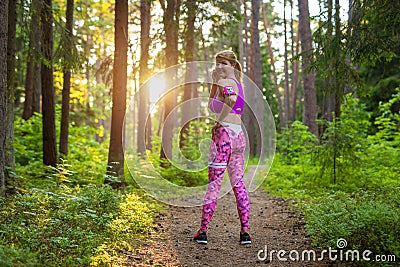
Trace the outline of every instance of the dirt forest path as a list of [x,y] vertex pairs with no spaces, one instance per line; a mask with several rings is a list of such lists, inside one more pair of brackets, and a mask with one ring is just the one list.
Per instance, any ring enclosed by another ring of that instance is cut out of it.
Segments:
[[[251,205],[251,212],[250,231],[252,238],[252,245],[239,245],[239,237],[240,225],[237,213],[235,198],[232,191],[219,199],[215,212],[208,231],[208,245],[200,245],[193,241],[193,234],[199,227],[201,212],[201,207],[182,208],[178,207],[170,207],[160,216],[156,220],[157,227],[151,237],[151,241],[147,241],[144,245],[129,256],[128,266],[236,266],[338,266],[325,261],[293,261],[289,259],[289,251],[296,250],[300,253],[305,250],[313,249],[311,242],[304,230],[304,222],[301,217],[289,209],[288,205],[283,199],[270,197],[266,192],[259,189],[249,194]],[[259,254],[260,250],[265,250],[266,245],[270,254],[270,250],[285,250],[288,261],[279,261],[275,252],[272,262],[269,257],[264,260],[258,258],[258,253],[262,258],[266,253]]]

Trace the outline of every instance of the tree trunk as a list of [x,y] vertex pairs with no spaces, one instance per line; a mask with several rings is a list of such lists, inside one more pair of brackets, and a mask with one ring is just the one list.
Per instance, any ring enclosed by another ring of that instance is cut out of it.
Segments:
[[196,117],[195,110],[194,108],[191,108],[191,102],[185,102],[192,99],[195,91],[197,91],[197,83],[190,83],[190,81],[194,81],[196,73],[196,68],[194,64],[190,64],[190,62],[195,61],[196,50],[195,37],[195,22],[197,10],[196,7],[196,0],[187,0],[186,4],[188,12],[187,25],[187,31],[185,35],[186,39],[185,60],[188,63],[185,75],[185,80],[187,81],[184,86],[184,92],[182,102],[185,103],[182,107],[186,108],[181,112],[182,116],[182,128],[180,138],[180,148],[184,147],[186,143],[186,137],[188,133],[190,119]]
[[7,117],[6,122],[7,126],[6,141],[6,165],[8,169],[6,173],[8,180],[9,176],[9,172],[15,172],[15,162],[14,139],[14,94],[15,90],[14,86],[15,74],[15,64],[16,42],[16,24],[17,20],[16,9],[16,0],[9,0],[8,29],[7,59]]
[[[179,21],[180,1],[172,0],[167,0],[167,5],[164,11],[164,24],[166,43],[165,53],[166,57],[166,68],[176,65],[178,62],[178,45]],[[176,119],[169,116],[172,109],[176,106],[176,94],[172,93],[167,93],[164,98],[164,116],[162,121],[165,122],[169,115],[168,123],[165,123],[162,132],[162,144],[160,154],[161,159],[172,158],[172,142],[174,123]],[[170,89],[167,81],[167,90]],[[176,77],[167,77],[170,79],[174,79]]]
[[[60,142],[60,153],[65,154],[63,155],[68,155],[68,144],[69,124],[70,102],[71,70],[69,69],[66,69],[63,74],[64,78],[63,84],[62,99],[62,110],[61,119]],[[68,44],[67,50],[71,51],[72,47],[73,29],[73,18],[74,4],[74,0],[67,0],[66,19],[66,28],[68,36]],[[70,62],[67,68],[71,65]]]
[[26,73],[25,92],[24,108],[22,118],[26,120],[27,120],[31,117],[33,113],[32,109],[33,99],[33,93],[34,79],[33,81],[34,75],[34,63],[31,48],[29,48],[28,55],[28,60]]
[[56,141],[55,112],[53,76],[53,45],[52,26],[53,22],[52,13],[52,0],[43,0],[42,12],[43,42],[42,41],[43,49],[44,62],[42,64],[41,76],[42,74],[42,99],[43,103],[42,108],[43,118],[42,116],[43,144],[43,164],[48,165],[55,166],[57,162]]
[[[329,121],[333,121],[333,115],[335,103],[334,86],[334,78],[331,71],[328,72],[328,76],[326,80],[325,78],[324,85],[322,105],[322,119]],[[333,4],[332,0],[327,0],[327,24],[326,26],[327,30],[326,37],[329,41],[333,39],[333,27],[332,16]],[[322,134],[324,133],[327,126],[323,125],[320,130]],[[327,67],[331,70],[333,69],[332,62],[326,64],[330,67]],[[328,58],[328,60],[332,61],[332,58]]]
[[[139,81],[140,87],[149,77],[150,71],[148,67],[149,53],[149,49],[151,42],[150,33],[151,15],[150,11],[151,7],[151,0],[141,0],[140,5],[141,27],[141,35],[140,48],[141,46],[139,69]],[[150,119],[151,121],[150,115],[147,119],[145,116],[146,112],[149,108],[149,96],[148,92],[144,92],[143,90],[139,90],[139,100],[138,118],[137,145],[138,143],[137,152],[140,154],[144,154],[146,150],[146,145],[148,145],[146,141],[146,130],[148,126],[146,124],[146,119],[148,123]]]
[[[238,41],[239,57],[239,61],[242,66],[244,66],[243,62],[244,60],[244,42],[243,31],[244,21],[239,21],[238,26]],[[241,13],[242,15],[242,10],[241,5],[242,7],[243,0],[237,0],[237,9],[240,15]]]
[[312,38],[310,26],[308,0],[298,0],[299,10],[299,28],[301,41],[302,63],[302,74],[304,93],[304,116],[303,121],[306,126],[308,126],[308,130],[316,136],[318,136],[317,123],[316,125],[317,111],[317,107],[315,90],[314,86],[315,82],[315,76],[313,70],[307,70],[312,64],[313,59],[312,42]]
[[[41,104],[42,87],[41,72],[41,65],[37,59],[37,61],[35,60],[33,72],[34,72],[33,84],[33,91],[32,112],[35,113],[40,113],[41,109],[42,109]],[[40,30],[38,34],[40,40],[41,39],[41,31]],[[41,44],[39,39],[38,46],[40,48]]]
[[[254,135],[255,137],[254,128],[254,124],[255,118],[248,104],[253,103],[254,96],[252,90],[246,92],[245,97],[246,101],[243,112],[244,116],[242,116],[243,123],[247,132],[250,142],[250,149],[252,149],[250,153],[254,152]],[[243,40],[244,44],[244,48],[243,52],[244,56],[242,68],[245,75],[248,76],[250,73],[250,60],[252,51],[251,50],[251,45],[249,45],[249,26],[248,9],[247,0],[243,0],[243,9],[244,19],[243,23],[244,31],[244,38]]]
[[270,62],[272,69],[273,78],[275,90],[278,106],[278,114],[279,124],[282,129],[285,126],[284,121],[283,114],[283,110],[281,96],[279,90],[279,85],[277,80],[277,76],[274,57],[269,30],[270,28],[266,18],[265,10],[265,6],[263,3],[262,8],[262,13],[264,26],[267,37],[267,44],[270,58]]
[[257,85],[258,89],[262,90],[262,71],[261,62],[260,43],[259,30],[258,26],[260,18],[260,0],[252,0],[252,6],[251,29],[251,44],[252,54],[250,66],[251,66],[250,77],[254,82]]
[[[25,49],[26,43],[25,38],[16,38],[16,46],[15,65],[19,71],[15,71],[14,86],[16,88],[21,88],[24,86],[25,78],[24,72],[20,71],[21,67],[26,66],[26,53]],[[14,106],[19,107],[21,106],[21,94],[20,90],[15,90]],[[17,29],[23,29],[27,26],[25,25],[26,19],[17,19]],[[22,15],[22,6],[21,1],[17,1],[17,5],[16,9],[17,13],[17,17]],[[26,36],[22,30],[21,37]],[[10,6],[10,1],[8,1],[8,2]]]
[[[341,99],[344,93],[344,81],[340,80],[339,76],[340,74],[338,73],[340,66],[339,67],[340,55],[341,51],[337,51],[337,54],[338,53],[334,59],[335,63],[335,100],[334,110],[336,118],[340,119],[341,113]],[[340,15],[340,5],[339,0],[335,0],[335,37],[337,40],[341,40],[341,31],[340,26],[341,28]]]
[[[291,111],[291,120],[294,121],[296,120],[296,108],[297,98],[298,78],[299,69],[298,64],[298,60],[293,60],[292,67],[292,85],[291,98],[292,102]],[[295,47],[294,56],[297,57],[299,53],[299,40],[300,42],[299,35],[299,29],[297,29],[296,39],[295,43]]]
[[[249,152],[252,157],[255,153],[255,144],[256,146],[255,137],[255,123],[254,106],[251,106],[254,104],[255,100],[254,90],[247,90],[245,96],[246,101],[243,112],[243,117],[242,115],[244,125],[248,135],[249,141]],[[244,0],[245,18],[245,44],[246,42],[245,51],[245,65],[244,70],[247,77],[247,74],[252,81],[254,78],[251,72],[252,68],[251,63],[252,63],[251,59],[254,55],[254,48],[251,41],[249,45],[249,39],[251,39],[252,25],[251,20],[249,25],[249,19],[247,15],[247,0]],[[248,35],[250,30],[250,36]]]
[[263,95],[262,88],[263,90],[262,79],[262,67],[261,62],[260,41],[259,30],[258,26],[260,19],[260,0],[252,0],[251,15],[251,44],[252,54],[250,68],[250,77],[256,85],[258,90],[254,100],[255,106],[255,111],[256,119],[254,127],[254,144],[253,151],[250,146],[250,151],[251,155],[255,156],[259,154],[262,148],[261,131],[263,131],[264,125],[264,115],[263,98],[258,96]]
[[298,61],[293,59],[298,55],[299,39],[299,34],[298,29],[297,27],[296,40],[294,35],[295,33],[294,29],[293,8],[293,0],[290,0],[291,12],[290,11],[291,21],[290,23],[291,27],[291,51],[292,55],[291,78],[291,88],[290,93],[291,105],[289,109],[290,109],[290,115],[289,117],[292,122],[296,120],[296,104],[297,96],[298,74]]
[[[138,101],[138,97],[134,97],[133,102],[134,100],[133,105],[129,105],[132,107],[131,115],[132,125],[132,130],[131,128],[132,134],[132,151],[135,151],[135,149],[137,153],[139,153],[138,151],[137,132],[134,130],[138,129],[138,128],[137,124],[139,119],[138,106],[139,102]],[[134,80],[139,80],[138,76],[138,72],[136,69],[133,73],[134,77]],[[135,95],[138,91],[139,90],[137,85],[135,82],[134,86],[134,90],[133,94]]]
[[34,61],[33,74],[34,72],[33,83],[33,88],[32,113],[40,113],[42,109],[41,104],[42,87],[41,72],[41,64],[39,59],[39,55],[41,50],[42,30],[42,26],[40,24],[40,21],[42,9],[41,0],[33,0],[36,12],[33,15],[37,23],[36,25],[40,25],[40,27],[36,26],[33,33],[34,37],[31,41],[32,41],[32,47],[35,55],[33,61]]
[[[37,80],[39,80],[40,72],[38,74],[36,70],[40,69],[37,58],[37,55],[40,50],[40,27],[37,25],[40,25],[39,20],[40,20],[41,4],[40,0],[32,0],[31,7],[31,21],[29,39],[28,60],[26,73],[25,92],[25,98],[23,115],[22,117],[27,121],[33,114],[33,112],[40,112],[40,106],[36,104],[38,98],[40,102],[40,92],[38,95],[37,90],[42,91],[37,88]],[[36,110],[33,109],[34,105]],[[33,92],[36,90],[36,93]]]
[[284,125],[287,126],[290,122],[290,101],[289,82],[288,61],[288,52],[287,45],[288,47],[287,38],[287,30],[286,9],[286,0],[284,0],[284,17],[283,21],[284,25],[284,111],[285,109],[284,116]]
[[247,0],[243,0],[244,16],[244,34],[245,32],[244,40],[243,40],[245,45],[244,50],[244,63],[243,68],[244,74],[248,76],[249,74],[250,58],[250,54],[249,35],[249,24],[248,26],[249,21],[247,13],[248,8],[247,5]]
[[[7,53],[7,47],[8,39],[7,41],[8,29],[8,12],[9,6],[8,0],[4,0],[0,2],[0,21],[1,25],[7,25],[4,27],[0,27],[0,121],[5,122],[7,118]],[[6,149],[6,124],[2,123],[0,125],[0,197],[5,196],[5,189],[6,155],[5,153]]]
[[[123,176],[124,174],[124,160],[122,136],[124,116],[126,109],[127,73],[127,61],[128,41],[127,37],[128,29],[128,0],[116,0],[115,9],[115,34],[114,32],[115,44],[113,75],[112,108],[111,129],[107,173],[112,176],[121,178],[123,183],[125,183]],[[116,183],[106,179],[105,183],[109,183],[114,186],[124,185],[118,182]]]
[[[353,10],[354,12],[353,0],[349,0],[348,11],[348,25],[353,25],[353,21],[352,23],[353,17]],[[347,85],[345,90],[347,91],[344,93],[352,93],[354,98],[358,98],[357,91],[357,87],[355,86]],[[346,62],[349,67],[350,68],[348,69],[353,68],[357,71],[359,70],[359,65],[351,66],[353,65],[351,59],[351,57],[349,53],[347,53],[346,58]]]

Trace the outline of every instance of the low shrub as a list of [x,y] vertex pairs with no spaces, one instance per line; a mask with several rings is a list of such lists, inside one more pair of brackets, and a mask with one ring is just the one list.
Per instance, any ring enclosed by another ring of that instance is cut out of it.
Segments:
[[[0,210],[0,247],[8,247],[7,251],[0,255],[0,262],[29,261],[33,263],[37,262],[39,266],[86,266],[92,262],[98,248],[106,244],[108,249],[127,249],[133,237],[146,236],[150,229],[155,212],[154,208],[134,193],[122,194],[115,191],[108,186],[97,186],[92,185],[88,186],[69,188],[63,185],[56,191],[47,191],[39,189],[30,189],[29,193],[19,194],[3,201]],[[23,251],[30,252],[23,255]]]
[[343,237],[347,242],[347,246],[345,249],[362,251],[369,250],[373,252],[373,255],[395,255],[397,259],[400,259],[400,217],[399,211],[400,207],[400,188],[384,187],[374,192],[360,191],[356,193],[350,194],[338,191],[328,196],[314,199],[311,204],[305,205],[305,218],[307,223],[305,227],[308,233],[310,233],[315,245],[323,249],[330,247],[335,249],[337,240]]

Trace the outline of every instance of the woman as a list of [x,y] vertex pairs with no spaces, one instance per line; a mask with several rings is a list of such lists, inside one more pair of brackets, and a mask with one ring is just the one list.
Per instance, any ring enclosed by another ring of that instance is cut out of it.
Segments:
[[241,127],[241,115],[243,111],[244,103],[244,95],[243,88],[241,84],[242,68],[234,52],[227,50],[216,53],[216,68],[213,74],[214,83],[216,84],[211,91],[209,104],[210,110],[218,114],[216,122],[212,130],[212,142],[210,147],[208,173],[209,178],[208,189],[204,199],[202,211],[202,219],[200,228],[193,237],[195,241],[202,244],[207,244],[207,232],[209,224],[216,207],[218,195],[226,168],[228,168],[228,173],[230,180],[236,199],[238,212],[241,224],[240,241],[241,244],[251,244],[251,238],[247,231],[249,226],[250,208],[249,197],[244,182],[244,155],[246,144],[246,140]]

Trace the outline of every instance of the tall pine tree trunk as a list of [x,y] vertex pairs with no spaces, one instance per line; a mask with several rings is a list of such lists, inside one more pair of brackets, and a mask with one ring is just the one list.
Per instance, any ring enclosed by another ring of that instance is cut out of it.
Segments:
[[[60,137],[60,153],[65,154],[63,155],[68,155],[68,144],[69,124],[70,102],[71,70],[70,69],[66,69],[63,74],[63,79],[62,104],[61,124]],[[66,50],[71,51],[73,43],[72,39],[73,37],[73,18],[74,4],[74,0],[67,0],[66,19],[66,28],[68,36],[67,40],[69,40],[66,45],[68,46]],[[71,62],[69,62],[67,67],[71,66]]]
[[[7,41],[8,29],[8,0],[2,0],[0,3],[0,21],[1,25],[7,25],[4,27],[0,27],[0,121],[5,122],[7,117],[7,47],[8,39]],[[6,153],[5,155],[6,147],[6,133],[7,131],[5,123],[1,123],[0,126],[0,197],[5,196],[5,189]]]
[[[348,25],[352,25],[353,24],[352,19],[353,21],[353,12],[354,8],[353,4],[353,0],[349,0],[348,9]],[[357,94],[357,90],[356,86],[347,85],[346,88],[346,93],[353,93],[353,97],[356,98],[358,98]],[[353,68],[357,71],[359,69],[359,65],[357,65],[353,66],[351,59],[351,57],[349,53],[347,53],[346,58],[346,62],[349,67],[349,68]]]
[[[151,7],[151,0],[141,0],[140,5],[141,27],[141,32],[140,47],[141,51],[140,54],[141,55],[139,65],[139,81],[140,87],[149,77],[150,71],[148,67],[149,53],[149,48],[151,43],[150,34],[151,15],[150,11]],[[138,116],[138,120],[137,143],[138,144],[137,151],[140,154],[144,154],[146,150],[146,146],[149,145],[146,140],[146,130],[149,126],[146,125],[146,119],[148,124],[151,122],[151,118],[146,118],[145,116],[146,112],[149,108],[149,93],[144,91],[140,89],[138,102],[139,102]],[[147,139],[150,138],[148,135]],[[147,136],[149,133],[147,131]]]
[[[164,9],[164,25],[166,42],[165,55],[166,68],[176,65],[178,62],[178,43],[179,21],[180,1],[174,0],[167,0],[167,5]],[[170,114],[172,110],[177,104],[176,94],[172,92],[165,95],[164,100],[164,116],[162,122],[165,122],[168,117],[168,123],[164,123],[162,131],[162,144],[160,154],[161,159],[172,158],[172,142],[174,123],[176,122],[176,118],[172,118]],[[175,79],[174,74],[172,74],[171,77],[167,77],[167,90],[170,89],[168,84],[170,79]]]
[[[298,60],[293,60],[292,67],[292,85],[291,98],[292,102],[291,107],[291,120],[294,121],[297,119],[296,116],[297,91],[298,87],[298,75],[299,73]],[[299,53],[299,40],[300,42],[299,35],[299,30],[297,29],[296,37],[295,46],[294,56],[297,57]]]
[[186,143],[186,137],[188,133],[190,119],[196,117],[195,110],[192,106],[192,102],[185,102],[187,101],[191,101],[194,95],[194,92],[197,91],[197,83],[192,83],[189,81],[194,81],[197,70],[195,65],[189,63],[195,60],[196,51],[195,38],[195,22],[197,10],[196,7],[196,0],[187,0],[186,4],[188,12],[187,25],[187,30],[185,36],[186,45],[185,52],[185,61],[188,63],[185,75],[185,80],[187,81],[184,86],[184,92],[182,102],[186,103],[181,106],[185,109],[181,111],[182,117],[182,128],[180,138],[180,148],[184,147]]
[[[33,70],[34,74],[33,83],[33,88],[32,113],[40,113],[42,108],[41,107],[42,84],[41,75],[41,64],[38,59],[34,61],[34,66]],[[42,31],[41,33],[40,29],[38,35],[39,42],[37,47],[38,47],[37,51],[39,51],[41,46],[41,41],[40,43]]]
[[16,0],[9,0],[8,29],[7,59],[7,117],[6,122],[7,126],[6,141],[6,165],[8,169],[5,175],[9,175],[9,172],[15,172],[15,163],[14,140],[14,94],[15,88],[14,84],[15,76],[15,64],[16,42],[16,24],[17,20],[16,9]]
[[[116,0],[115,9],[115,31],[114,35],[115,41],[114,62],[113,71],[112,111],[111,126],[110,142],[108,158],[108,175],[121,178],[123,183],[125,183],[123,176],[124,174],[124,165],[123,142],[122,138],[123,134],[123,124],[126,108],[127,76],[127,61],[128,41],[127,37],[128,29],[128,0]],[[109,180],[104,181],[114,186],[122,185],[119,182],[115,183]]]
[[263,140],[261,140],[261,131],[263,131],[264,125],[264,107],[263,98],[258,96],[263,95],[262,88],[263,90],[262,79],[262,70],[261,61],[260,42],[259,29],[258,27],[260,19],[260,4],[261,0],[252,0],[251,15],[251,46],[252,54],[250,68],[250,77],[256,85],[258,90],[256,96],[254,100],[255,106],[255,112],[256,118],[254,126],[254,141],[253,151],[250,146],[250,153],[254,156],[259,155],[262,147]]
[[284,0],[284,17],[283,21],[284,25],[284,112],[284,119],[284,123],[287,127],[290,122],[290,101],[289,82],[288,61],[288,52],[287,45],[288,47],[287,36],[287,30],[286,9],[286,0]]
[[[242,119],[246,129],[249,140],[250,150],[250,155],[255,155],[255,116],[252,109],[255,108],[251,105],[253,105],[255,101],[254,90],[245,90],[245,96],[246,102],[244,107]],[[249,19],[247,14],[248,12],[247,0],[244,0],[244,16],[245,38],[245,65],[243,69],[245,74],[249,76],[250,80],[255,78],[251,76],[251,59],[254,53],[253,48],[254,48],[249,41],[251,38],[252,28],[251,20],[249,25]]]
[[[250,65],[251,51],[251,47],[249,43],[249,25],[248,8],[247,4],[248,0],[243,0],[243,22],[244,34],[243,41],[244,45],[243,52],[243,63],[242,67],[244,73],[247,77],[250,73]],[[250,144],[250,148],[253,149],[250,153],[252,152],[254,153],[254,119],[255,121],[254,115],[251,110],[249,104],[254,104],[253,97],[254,99],[253,91],[251,90],[246,92],[245,96],[246,102],[244,107],[242,119],[249,139]]]
[[298,61],[293,59],[298,55],[299,39],[299,34],[298,29],[297,27],[296,40],[295,37],[294,23],[293,14],[293,0],[290,0],[291,12],[290,11],[291,21],[290,23],[291,27],[291,49],[292,57],[291,78],[291,83],[290,98],[291,102],[290,111],[290,120],[292,121],[296,120],[296,104],[297,96],[298,74]]
[[41,106],[37,105],[38,98],[40,102],[40,95],[41,89],[36,87],[38,87],[37,81],[40,80],[40,71],[38,72],[40,69],[37,58],[39,57],[37,55],[40,50],[40,39],[41,33],[39,24],[40,18],[41,8],[41,4],[40,0],[32,0],[31,7],[31,18],[29,39],[28,60],[26,73],[25,90],[25,96],[24,109],[22,117],[27,121],[33,114],[33,112],[40,112],[40,107]]
[[[244,60],[244,40],[243,33],[244,25],[244,21],[239,21],[238,26],[238,43],[239,57],[239,61],[242,66],[244,66],[243,62]],[[237,9],[240,15],[242,12],[242,6],[243,0],[237,0]]]
[[282,129],[285,125],[284,122],[283,113],[283,109],[281,97],[279,89],[279,86],[277,78],[277,74],[276,70],[275,63],[274,55],[271,42],[271,38],[269,33],[270,27],[267,21],[266,17],[265,4],[263,4],[262,7],[262,17],[266,35],[267,35],[267,43],[272,71],[274,85],[276,98],[277,98],[278,108],[278,114],[279,124]]
[[[333,115],[335,103],[334,86],[334,79],[331,71],[328,72],[328,76],[326,80],[325,78],[324,85],[323,95],[322,108],[322,118],[329,121],[333,121]],[[333,20],[332,16],[333,12],[333,4],[332,0],[327,0],[327,23],[326,27],[327,29],[326,34],[326,38],[331,41],[333,38]],[[320,129],[321,133],[325,132],[325,125]],[[332,70],[333,66],[331,61],[329,64],[329,69]],[[330,60],[332,59],[327,59]]]
[[[338,50],[335,52],[339,53],[335,56],[334,62],[335,60],[335,102],[334,107],[335,117],[340,119],[341,115],[341,98],[343,97],[344,91],[344,81],[340,80],[340,75],[338,72],[340,67],[339,64],[341,55],[340,54],[341,52],[342,51]],[[340,27],[341,29],[340,12],[340,5],[339,0],[335,0],[335,14],[334,18],[335,22],[335,37],[338,41],[342,39],[341,35],[342,33]]]
[[318,132],[316,120],[317,116],[317,104],[315,90],[315,76],[313,70],[307,70],[312,64],[313,59],[312,42],[312,38],[309,17],[309,13],[308,0],[298,0],[299,10],[299,28],[301,41],[302,63],[302,76],[304,92],[304,114],[303,121],[306,126],[308,126],[308,130],[316,136],[318,136]]
[[53,44],[52,27],[53,23],[52,10],[52,0],[43,0],[42,12],[43,42],[42,42],[44,62],[42,64],[42,68],[41,72],[42,78],[42,111],[43,115],[42,119],[43,141],[43,164],[48,165],[55,166],[57,162],[56,141],[55,116],[55,103],[54,94],[55,96],[53,81]]
[[33,100],[34,72],[34,63],[32,50],[33,49],[29,48],[28,55],[28,60],[26,74],[25,91],[24,104],[24,108],[22,118],[26,120],[27,120],[31,117],[33,113],[32,106]]
[[244,16],[244,24],[243,22],[244,27],[244,31],[245,35],[244,36],[244,40],[243,40],[245,45],[244,48],[244,62],[243,68],[244,74],[248,76],[249,74],[250,58],[250,54],[249,35],[249,19],[247,14],[248,12],[247,0],[243,0]]

